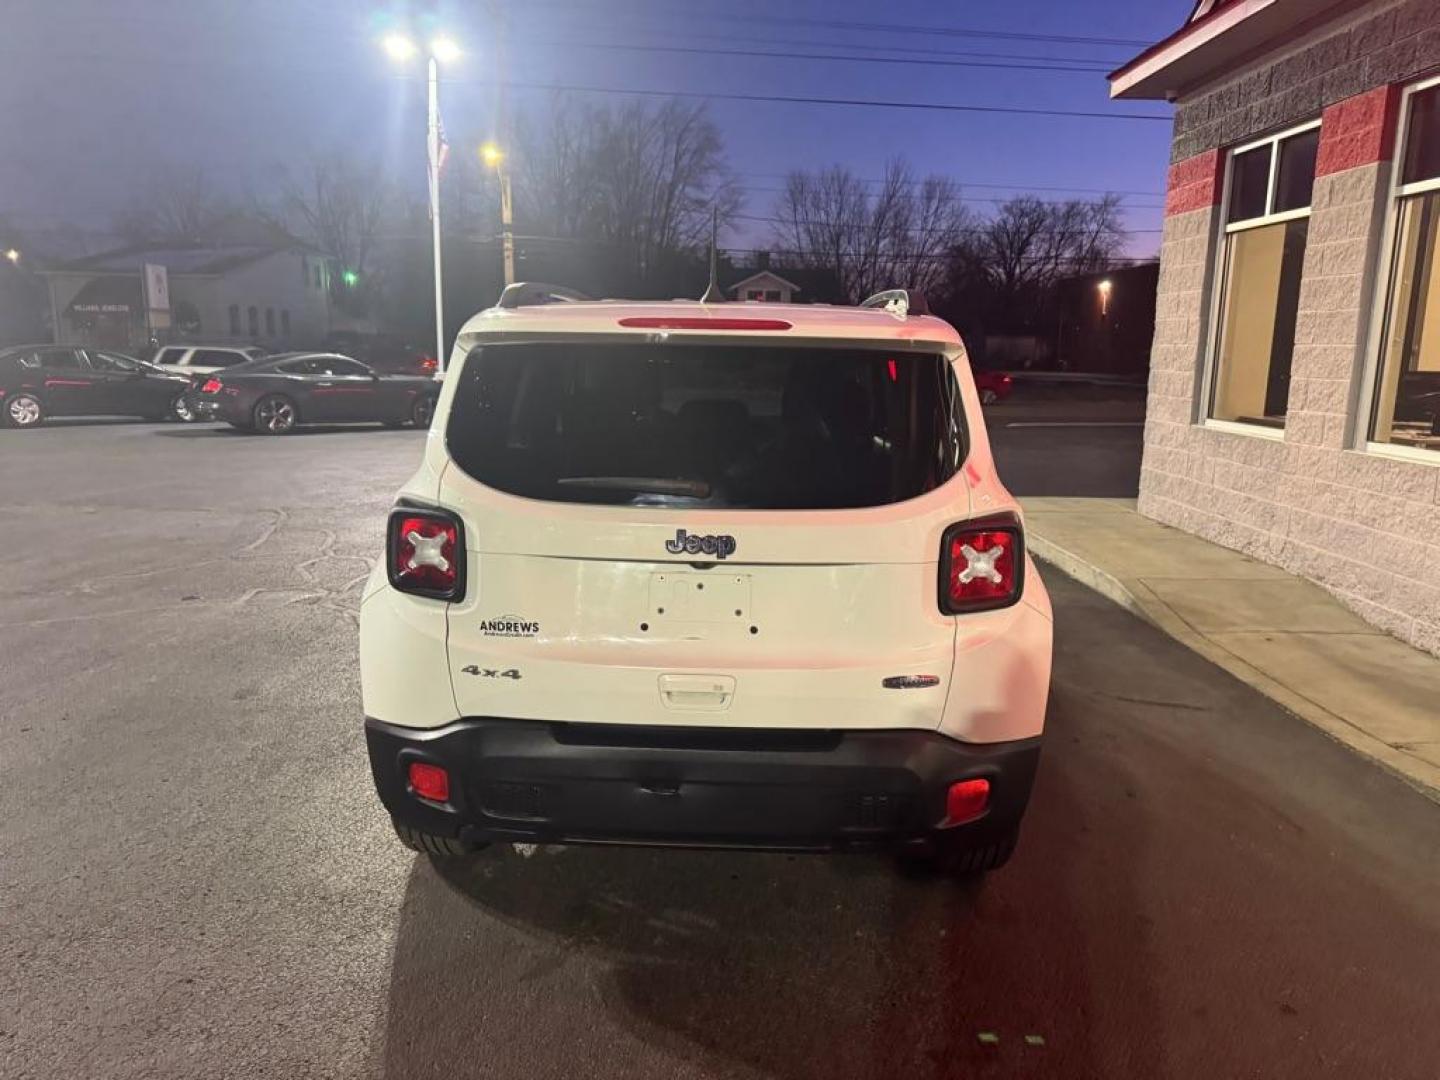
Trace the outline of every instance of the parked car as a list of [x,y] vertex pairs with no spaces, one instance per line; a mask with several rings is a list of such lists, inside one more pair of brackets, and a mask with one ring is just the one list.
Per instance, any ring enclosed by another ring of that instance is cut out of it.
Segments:
[[490,842],[642,844],[811,851],[888,846],[966,874],[1000,867],[1012,853],[1039,759],[1051,668],[1052,613],[1045,587],[1027,553],[1021,507],[999,482],[964,346],[951,325],[914,311],[907,293],[880,294],[865,309],[751,304],[720,311],[699,303],[527,302],[558,291],[518,285],[461,330],[423,462],[388,516],[387,548],[365,589],[360,621],[360,671],[369,757],[378,792],[403,844],[438,858],[460,857]]
[[974,372],[974,378],[982,405],[992,405],[1010,396],[1013,389],[1013,378],[1009,375],[998,372],[981,370]]
[[336,331],[328,336],[324,344],[326,350],[355,358],[382,372],[395,374],[432,375],[439,369],[436,358],[427,350],[409,343],[398,337],[386,334],[365,334],[354,331]]
[[0,350],[0,404],[7,425],[27,429],[38,426],[51,416],[105,415],[136,416],[152,420],[188,419],[185,399],[189,381],[115,350],[49,345],[11,347]]
[[267,434],[286,434],[301,424],[375,422],[397,427],[410,422],[421,429],[429,425],[440,386],[429,377],[382,374],[352,358],[334,354],[301,352],[275,355],[208,375],[192,397],[198,417],[224,420],[239,429]]
[[210,373],[261,358],[266,355],[265,350],[255,346],[170,344],[160,347],[150,362],[172,373],[192,376]]

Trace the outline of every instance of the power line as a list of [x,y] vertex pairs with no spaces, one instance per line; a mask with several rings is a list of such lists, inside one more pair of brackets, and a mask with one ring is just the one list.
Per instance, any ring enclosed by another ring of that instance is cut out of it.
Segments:
[[[559,84],[548,84],[508,81],[505,85],[519,90],[690,98],[830,106],[901,109],[932,111],[1111,120],[1155,121],[1170,122],[1172,117],[1158,114],[1123,112],[1107,112],[982,105],[958,103],[892,101],[880,100],[673,90],[662,90]],[[494,80],[445,79],[452,83],[496,85]],[[416,76],[397,75],[401,79],[412,79]]]
[[[1100,37],[1096,36],[1044,34],[1016,31],[1002,31],[963,27],[843,21],[836,20],[755,14],[725,14],[687,10],[683,14],[688,19],[716,21],[742,22],[749,26],[759,23],[804,27],[817,27],[830,30],[850,30],[886,34],[938,36],[1045,42],[1057,44],[1100,45],[1144,48],[1154,43],[1149,40]],[[533,6],[574,7],[578,5],[557,0],[532,0]]]
[[[928,48],[905,44],[887,45],[870,42],[848,42],[816,39],[812,36],[790,37],[758,36],[754,33],[741,35],[685,32],[647,30],[663,38],[679,37],[686,41],[700,40],[744,43],[748,45],[796,45],[812,48],[840,48],[856,51],[900,53],[961,59],[991,59],[1085,63],[1101,64],[1110,70],[1126,62],[1129,57],[1100,57],[1056,56],[1052,54],[975,52]],[[583,32],[590,30],[601,34],[614,28],[577,26],[571,28]]]
[[[1015,198],[1023,197],[1028,193],[1023,191],[1018,195],[1007,197],[958,195],[957,200],[963,202],[1003,205]],[[781,187],[746,185],[736,185],[741,191],[772,193],[781,194],[786,193],[789,189]],[[1149,204],[1122,203],[1119,208],[1127,210],[1157,210],[1165,208],[1163,203]],[[1084,202],[1088,200],[1038,199],[1044,205],[1065,205],[1070,202]],[[961,188],[968,186],[956,180],[956,186]],[[1101,193],[1118,195],[1121,193],[1106,191]],[[916,197],[912,195],[901,196],[908,200]]]
[[[1020,191],[1067,192],[1097,194],[1109,194],[1151,197],[1163,197],[1166,192],[1154,190],[1134,190],[1057,186],[1043,186],[1024,183],[1002,183],[955,180],[960,187]],[[804,172],[808,170],[794,170],[784,173],[754,172],[741,170],[736,175],[751,177],[788,179],[792,172]],[[882,184],[886,182],[883,178],[856,178],[863,184]],[[913,179],[906,182],[911,185],[920,185],[923,180]]]
[[[812,228],[825,228],[825,222],[816,222],[807,218],[797,219],[773,216],[736,213],[729,216],[733,219],[787,225],[802,225]],[[954,233],[969,235],[987,232],[987,226],[967,226],[953,231]],[[1123,229],[1127,233],[1161,233],[1163,229]],[[1069,236],[1086,233],[1090,230],[1077,229],[1053,235]],[[906,231],[933,235],[935,229],[918,228]]]
[[576,42],[533,39],[528,44],[560,48],[579,48],[721,56],[765,58],[773,59],[965,68],[979,68],[1024,71],[1042,71],[1065,74],[1106,74],[1111,68],[1105,65],[1057,66],[1063,63],[1080,63],[1080,61],[1056,61],[1048,64],[1001,61],[964,60],[860,56],[816,53],[791,53],[755,50],[595,42]]

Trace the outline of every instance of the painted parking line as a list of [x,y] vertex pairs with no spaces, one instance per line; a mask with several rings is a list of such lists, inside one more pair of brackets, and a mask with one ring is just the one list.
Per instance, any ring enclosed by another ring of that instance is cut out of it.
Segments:
[[1009,422],[1003,425],[1007,428],[1122,428],[1143,427],[1145,421],[1035,421],[1033,422]]

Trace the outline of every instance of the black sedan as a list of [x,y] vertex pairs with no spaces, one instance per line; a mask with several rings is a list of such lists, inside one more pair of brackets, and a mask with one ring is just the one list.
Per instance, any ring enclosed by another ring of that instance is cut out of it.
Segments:
[[152,420],[191,419],[187,396],[190,381],[113,350],[67,346],[43,345],[0,348],[0,415],[9,427],[34,428],[51,416],[136,416]]
[[192,402],[198,418],[224,420],[239,429],[277,435],[287,433],[300,424],[378,422],[397,427],[409,423],[421,428],[429,427],[440,385],[429,377],[383,374],[349,357],[326,353],[287,353],[235,366],[196,379]]

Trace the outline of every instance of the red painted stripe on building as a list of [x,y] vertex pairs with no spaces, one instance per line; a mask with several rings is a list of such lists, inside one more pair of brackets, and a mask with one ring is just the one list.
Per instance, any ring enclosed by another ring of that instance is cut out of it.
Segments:
[[1212,207],[1219,204],[1221,196],[1221,158],[1219,150],[1211,150],[1172,165],[1168,171],[1165,216],[1169,216]]
[[1380,87],[1366,93],[1347,98],[1328,107],[1323,111],[1320,141],[1317,158],[1316,175],[1321,177],[1390,159],[1394,152],[1401,88],[1393,85]]

